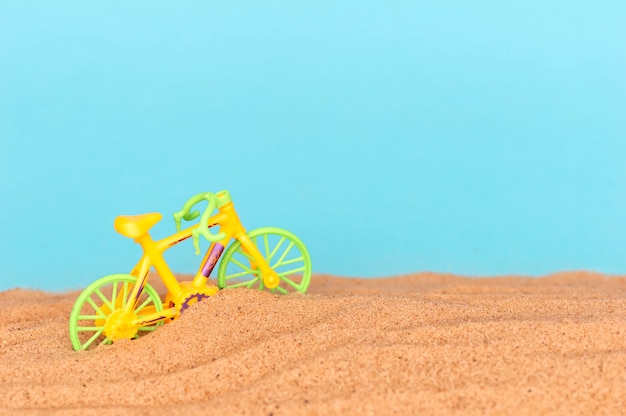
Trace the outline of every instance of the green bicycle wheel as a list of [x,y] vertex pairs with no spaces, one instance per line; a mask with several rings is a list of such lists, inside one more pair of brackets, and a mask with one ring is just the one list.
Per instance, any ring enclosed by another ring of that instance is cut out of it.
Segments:
[[[76,351],[85,350],[98,345],[113,343],[105,334],[105,326],[110,316],[123,309],[127,305],[132,289],[138,279],[132,275],[116,274],[103,277],[93,282],[80,294],[73,307],[69,321],[69,332],[72,345]],[[163,309],[160,297],[154,288],[146,283],[138,301],[134,313],[140,318]],[[162,322],[155,325],[138,327],[136,336],[155,330]]]
[[[272,269],[280,276],[280,285],[270,291],[285,294],[291,292],[305,293],[309,285],[312,270],[310,256],[303,242],[292,233],[286,230],[273,227],[265,227],[250,231],[246,234],[256,246]],[[260,271],[256,266],[250,255],[244,251],[239,241],[235,241],[226,251],[220,263],[218,274],[218,285],[219,289],[240,287],[265,289]]]

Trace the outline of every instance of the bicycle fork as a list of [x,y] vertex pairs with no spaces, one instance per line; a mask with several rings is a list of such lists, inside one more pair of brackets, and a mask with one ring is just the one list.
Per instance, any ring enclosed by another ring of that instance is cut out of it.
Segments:
[[245,233],[235,237],[241,242],[244,251],[251,259],[254,263],[252,266],[253,270],[257,268],[260,269],[262,281],[266,288],[272,289],[276,288],[280,282],[280,276],[274,271],[271,268],[256,246]]

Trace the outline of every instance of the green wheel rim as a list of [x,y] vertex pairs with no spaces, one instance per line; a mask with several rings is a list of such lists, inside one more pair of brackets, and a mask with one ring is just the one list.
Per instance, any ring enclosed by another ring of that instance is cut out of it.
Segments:
[[[76,301],[71,313],[69,323],[69,332],[73,348],[77,351],[90,349],[100,345],[111,344],[111,340],[104,335],[104,324],[106,320],[114,311],[122,308],[126,305],[133,286],[138,279],[131,275],[117,274],[107,276],[97,280],[84,289]],[[154,288],[146,283],[138,302],[135,311],[139,318],[144,313],[162,310],[162,303],[158,294]],[[153,331],[163,322],[154,325],[139,327],[137,336]]]
[[[303,242],[291,232],[283,229],[272,227],[265,227],[250,231],[247,235],[256,246],[270,266],[280,277],[281,281],[279,286],[270,291],[285,294],[291,292],[305,293],[309,285],[312,270],[310,256]],[[260,270],[254,268],[251,257],[244,252],[239,241],[235,241],[226,251],[220,263],[218,274],[218,285],[219,289],[243,287],[265,290]]]

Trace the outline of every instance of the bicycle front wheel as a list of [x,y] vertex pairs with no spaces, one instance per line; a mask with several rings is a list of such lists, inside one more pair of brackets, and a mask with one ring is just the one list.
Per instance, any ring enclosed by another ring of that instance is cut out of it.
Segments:
[[[87,350],[98,345],[111,344],[112,340],[106,335],[107,323],[123,310],[130,300],[130,294],[138,279],[132,275],[116,274],[107,276],[97,280],[88,286],[79,296],[75,303],[70,316],[69,325],[69,332],[72,345],[75,350]],[[139,318],[162,310],[162,304],[159,295],[153,287],[146,283],[142,292],[136,304],[134,314]],[[128,328],[130,338],[135,338],[145,333],[155,330],[160,323],[154,325]]]
[[[310,256],[303,242],[291,232],[280,228],[272,227],[265,227],[252,230],[247,235],[259,251],[272,270],[280,276],[280,285],[270,291],[285,294],[291,292],[305,293],[309,285],[312,270]],[[250,288],[265,289],[260,269],[255,264],[250,254],[245,252],[239,241],[235,241],[226,251],[219,267],[218,274],[218,285],[219,289],[243,287]]]

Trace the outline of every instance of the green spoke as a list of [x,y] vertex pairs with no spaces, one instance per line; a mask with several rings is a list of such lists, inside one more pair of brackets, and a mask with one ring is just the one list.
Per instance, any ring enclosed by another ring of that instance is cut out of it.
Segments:
[[277,286],[274,290],[273,288],[273,292],[276,291],[278,291],[282,293],[283,294],[287,294],[288,292],[287,290],[279,286]]
[[82,348],[86,350],[102,333],[104,329],[104,327],[103,327],[93,335],[82,347]]
[[291,249],[295,244],[293,241],[291,241],[287,248],[283,253],[277,262],[272,268],[274,268],[281,264],[284,259]]
[[280,247],[283,243],[285,241],[286,237],[283,236],[279,241],[276,246],[273,250],[271,254],[267,257],[267,262],[269,263],[275,254],[276,254]]
[[136,310],[135,308],[135,313],[137,313],[139,312],[145,307],[152,301],[152,298],[148,297]]
[[247,258],[251,261],[254,261],[253,257],[249,254],[244,251],[243,248],[244,247],[241,247],[236,251],[241,254]]
[[87,302],[93,307],[95,312],[102,314],[104,316],[106,316],[106,314],[101,310],[99,306],[97,306],[93,300],[92,301],[91,297],[87,297]]
[[269,248],[269,244],[267,234],[266,234],[262,237],[264,237],[264,244],[266,256],[269,256],[270,253]]
[[250,281],[237,283],[227,286],[230,288],[246,287],[250,288],[253,284],[259,280],[259,279],[260,278],[256,277]]
[[288,260],[278,264],[274,265],[274,268],[291,264],[304,260],[304,257],[302,256],[297,258]]
[[104,328],[100,326],[77,326],[77,330],[80,331],[96,331],[102,328]]
[[251,268],[247,267],[237,260],[233,258],[231,258],[231,262],[232,262],[240,267],[245,270],[250,272],[251,274],[255,274],[254,273]]
[[77,319],[78,320],[95,320],[102,319],[106,320],[107,317],[104,315],[79,315]]
[[94,291],[97,295],[111,310],[111,311],[115,310],[114,306],[109,301],[100,290],[99,288]]
[[114,305],[115,304],[117,303],[117,288],[118,282],[116,281],[117,282],[113,282],[112,294],[111,299]]
[[285,281],[287,283],[295,289],[299,289],[300,285],[288,278],[283,276],[281,276],[281,281]]
[[109,338],[105,338],[99,345],[108,345],[112,344],[111,340]]
[[159,327],[157,326],[150,326],[148,327],[140,327],[139,326],[138,331],[154,331]]
[[247,271],[242,271],[244,272],[241,272],[225,276],[225,280],[231,280],[231,279],[247,275],[251,274],[251,273]]
[[299,267],[301,268],[294,269],[287,271],[278,273],[281,278],[282,278],[288,274],[291,274],[303,271],[305,270],[305,267]]

